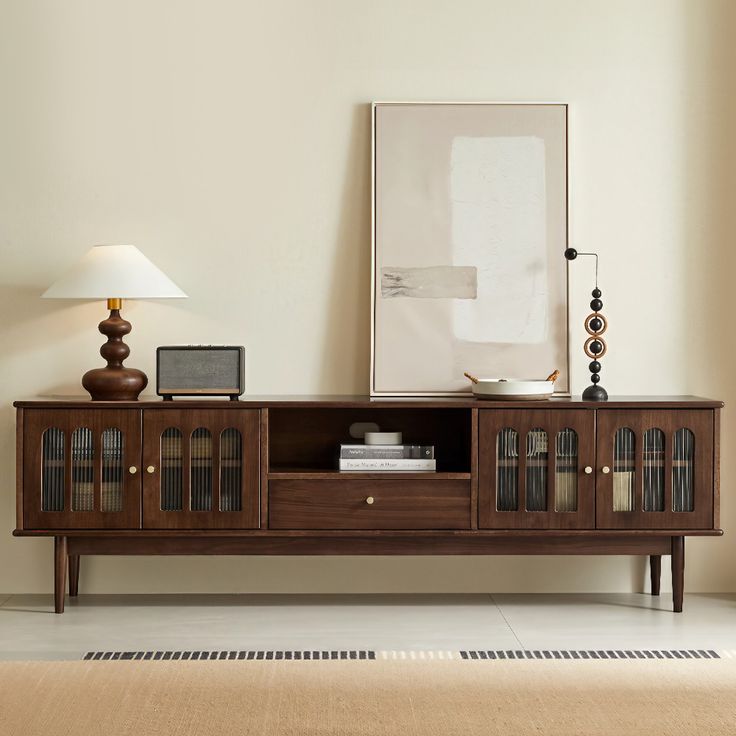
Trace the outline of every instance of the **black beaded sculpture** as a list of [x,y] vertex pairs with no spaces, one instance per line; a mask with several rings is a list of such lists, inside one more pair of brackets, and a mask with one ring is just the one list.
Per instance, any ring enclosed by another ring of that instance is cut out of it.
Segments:
[[608,401],[608,393],[600,384],[601,359],[608,349],[602,336],[608,325],[606,318],[600,313],[603,307],[601,299],[602,293],[598,286],[598,257],[596,253],[580,253],[573,248],[567,248],[564,254],[566,259],[570,261],[574,260],[579,256],[595,256],[595,287],[592,292],[592,300],[589,305],[593,311],[585,319],[584,326],[588,335],[583,348],[585,353],[591,360],[589,367],[592,384],[582,393],[582,399],[590,401]]

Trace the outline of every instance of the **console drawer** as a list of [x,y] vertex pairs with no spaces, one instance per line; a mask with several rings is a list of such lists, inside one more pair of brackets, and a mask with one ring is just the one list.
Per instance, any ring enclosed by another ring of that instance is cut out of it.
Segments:
[[[463,480],[430,479],[426,480],[370,480],[351,477],[350,479],[318,480],[272,480],[269,484],[269,527],[273,529],[375,530],[422,529],[470,529],[471,523],[470,481]],[[367,503],[371,497],[374,503]]]

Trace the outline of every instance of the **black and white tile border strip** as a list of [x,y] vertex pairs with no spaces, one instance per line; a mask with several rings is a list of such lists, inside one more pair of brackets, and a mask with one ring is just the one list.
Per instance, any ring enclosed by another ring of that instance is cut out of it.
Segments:
[[87,652],[82,659],[97,661],[123,660],[182,661],[243,660],[270,660],[274,661],[303,660],[471,660],[606,660],[705,659],[736,658],[736,652],[709,650],[609,650],[462,650],[458,651],[394,650],[274,650],[170,651],[105,651]]
[[298,651],[272,650],[238,650],[204,651],[107,651],[89,652],[84,655],[83,660],[166,660],[189,661],[218,660],[370,660],[376,658],[376,652],[365,650],[302,650]]
[[460,651],[461,659],[514,659],[553,660],[570,659],[582,660],[641,659],[720,659],[720,654],[714,650],[514,650],[496,651],[475,650],[471,651]]

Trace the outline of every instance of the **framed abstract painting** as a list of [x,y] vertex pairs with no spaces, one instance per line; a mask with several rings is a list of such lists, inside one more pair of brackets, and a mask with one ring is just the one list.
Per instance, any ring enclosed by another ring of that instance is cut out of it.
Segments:
[[379,102],[373,104],[372,330],[371,396],[451,395],[469,393],[465,372],[488,378],[544,378],[555,369],[560,370],[555,392],[569,392],[566,246],[568,227],[567,182],[567,105],[559,103],[418,103]]

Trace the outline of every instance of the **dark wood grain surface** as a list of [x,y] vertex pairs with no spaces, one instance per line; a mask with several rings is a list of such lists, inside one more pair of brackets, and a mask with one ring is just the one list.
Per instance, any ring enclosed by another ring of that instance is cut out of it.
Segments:
[[260,505],[260,511],[259,524],[261,528],[267,528],[268,522],[268,472],[270,463],[269,458],[269,444],[268,440],[269,412],[268,408],[264,408],[260,410],[260,485],[259,493]]
[[[259,501],[260,475],[260,411],[252,409],[243,409],[235,413],[214,409],[193,409],[185,411],[175,407],[159,412],[143,411],[143,527],[153,529],[189,529],[198,528],[211,529],[258,528],[260,519]],[[240,493],[242,501],[242,511],[220,511],[220,454],[219,445],[221,433],[230,428],[238,430],[242,437],[242,456],[243,462]],[[162,510],[161,497],[161,436],[168,427],[178,428],[182,434],[183,458],[182,469],[183,491],[183,510]],[[191,468],[190,445],[192,433],[199,428],[206,428],[212,435],[212,475],[213,481],[211,510],[191,511]],[[155,468],[153,473],[144,472],[149,467]]]
[[[595,413],[583,410],[569,411],[539,408],[535,409],[480,410],[479,443],[479,526],[485,528],[550,529],[595,529],[595,486],[594,473],[586,474],[583,468],[595,465]],[[555,438],[563,429],[572,429],[577,433],[578,451],[576,476],[577,484],[577,510],[570,512],[555,512],[555,495],[557,480],[555,450]],[[534,427],[547,432],[548,444],[547,471],[547,505],[545,511],[526,511],[526,436]],[[503,428],[511,428],[518,432],[518,511],[500,511],[497,507],[497,439]]]
[[[177,401],[92,402],[82,397],[17,402],[17,536],[55,536],[55,609],[62,612],[67,568],[72,595],[78,590],[79,554],[422,555],[567,554],[650,554],[652,587],[656,593],[662,554],[672,554],[675,610],[682,610],[684,536],[719,536],[720,402],[696,397],[614,397],[605,404],[586,403],[577,398],[557,398],[544,402],[484,402],[468,397],[395,399],[360,396],[249,397],[239,403],[200,398]],[[374,420],[382,429],[403,431],[405,443],[436,445],[437,473],[339,473],[336,468],[338,444],[349,440],[350,423]],[[124,435],[123,465],[124,473],[123,511],[101,512],[100,453],[94,456],[94,511],[72,510],[70,434],[78,427],[88,427],[97,438],[104,428],[118,427]],[[665,512],[642,511],[642,454],[636,451],[637,496],[634,512],[613,512],[613,466],[613,437],[618,427],[631,427],[639,440],[647,428],[661,428],[667,439],[664,467]],[[242,511],[219,511],[219,434],[232,426],[243,436]],[[64,511],[41,511],[43,431],[52,425],[65,432]],[[503,426],[518,430],[519,510],[500,513],[496,508],[496,437]],[[693,512],[673,512],[671,437],[682,426],[692,430],[695,440],[694,477],[695,499]],[[160,494],[161,434],[167,427],[179,427],[184,438],[181,460],[185,504],[181,511],[162,511]],[[190,436],[200,426],[212,432],[212,506],[210,511],[190,511]],[[554,491],[557,473],[555,435],[567,427],[577,433],[577,510],[556,512]],[[541,429],[547,433],[547,456],[536,451],[530,464],[546,469],[547,503],[540,511],[526,511],[526,433]]]
[[685,545],[683,536],[673,536],[671,539],[671,571],[673,594],[673,610],[676,612],[681,612],[683,608],[684,580],[685,554]]
[[661,570],[661,555],[650,555],[650,576],[651,594],[656,596],[660,594]]
[[56,536],[54,539],[54,587],[55,613],[60,614],[64,612],[64,608],[66,589],[68,558],[67,536]]
[[721,453],[721,409],[715,409],[713,412],[713,434],[714,438],[713,445],[713,457],[712,461],[713,467],[713,524],[715,528],[720,528],[721,523],[720,504],[721,490],[720,475]]
[[68,557],[68,567],[69,593],[70,597],[77,597],[79,588],[80,562],[80,557],[76,554],[70,554]]
[[269,482],[269,528],[274,529],[357,529],[375,530],[390,529],[471,529],[470,481],[452,480],[369,480],[355,479],[351,481],[336,480],[278,480]]
[[471,525],[472,529],[478,529],[479,525],[479,421],[480,411],[475,407],[472,411],[472,423],[471,470]]
[[[672,529],[693,528],[710,528],[714,526],[714,416],[712,410],[670,410],[630,409],[599,413],[598,417],[596,483],[596,528]],[[687,428],[694,433],[695,451],[693,468],[694,500],[694,511],[674,512],[672,497],[672,436],[680,428]],[[643,454],[641,450],[644,432],[654,428],[662,430],[665,437],[664,466],[664,511],[643,511]],[[635,468],[634,472],[635,502],[633,511],[613,511],[614,475],[614,435],[619,428],[630,428],[635,436]],[[603,467],[608,467],[612,472],[602,473]]]
[[[593,537],[603,539],[625,537],[629,538],[640,537],[660,536],[669,538],[673,535],[719,537],[724,535],[723,530],[719,529],[644,530],[628,529],[614,530],[512,530],[508,529],[490,530],[444,530],[440,531],[423,529],[407,530],[361,530],[357,533],[351,530],[321,530],[317,533],[309,530],[290,530],[268,529],[257,530],[201,529],[180,530],[174,529],[163,530],[91,529],[72,530],[73,535],[78,537],[117,538],[177,537],[181,539],[190,538],[242,537],[255,538],[280,537],[290,538],[305,537],[379,537],[386,536],[425,539],[434,538],[439,535],[444,538],[485,537],[503,538],[507,539],[525,537],[541,538],[566,537]],[[47,529],[26,529],[12,531],[14,537],[53,536],[58,533]]]
[[388,471],[341,471],[337,468],[329,470],[317,470],[306,468],[295,467],[291,468],[277,468],[266,474],[267,480],[332,480],[339,479],[346,482],[354,480],[421,480],[425,482],[433,482],[439,480],[471,480],[472,474],[468,472],[456,472],[398,471],[394,472]]
[[[16,454],[15,461],[16,477],[15,481],[16,491],[16,528],[21,529],[25,526],[24,521],[24,484],[26,481],[24,473],[24,437],[25,433],[24,424],[24,419],[25,413],[23,409],[18,409],[16,413]],[[29,487],[29,491],[33,492],[32,487]]]
[[359,408],[364,407],[408,408],[428,407],[485,408],[581,408],[605,410],[619,408],[718,408],[724,406],[722,401],[693,396],[611,396],[606,403],[585,402],[581,397],[566,397],[552,398],[546,401],[491,401],[476,399],[471,396],[447,397],[388,398],[359,395],[284,395],[244,396],[237,403],[221,399],[178,399],[172,404],[154,396],[144,396],[136,402],[93,402],[88,397],[81,396],[42,396],[14,402],[15,407],[45,407],[64,406],[70,408],[108,407],[113,408],[150,408],[169,409],[173,407],[208,408],[222,408],[226,410],[237,410],[243,407],[259,407],[306,407],[318,404],[327,407]]
[[625,535],[603,538],[594,535],[562,536],[500,536],[469,534],[457,537],[435,532],[424,539],[411,534],[374,536],[359,535],[354,532],[354,536],[326,536],[322,534],[246,537],[227,536],[195,537],[105,537],[75,536],[69,538],[69,551],[74,554],[151,555],[355,555],[522,555],[552,554],[557,555],[660,555],[670,553],[671,536],[639,536]]
[[[141,483],[140,479],[141,439],[141,411],[111,408],[100,411],[87,404],[87,408],[61,408],[24,411],[23,474],[23,525],[30,528],[66,529],[75,528],[141,528]],[[94,509],[90,511],[75,511],[72,506],[72,435],[76,428],[88,428],[95,438],[94,471]],[[60,511],[42,511],[42,456],[44,431],[53,427],[64,431],[64,509]],[[122,511],[102,511],[100,503],[102,470],[101,434],[107,427],[121,430],[123,440],[122,457]],[[131,467],[137,468],[133,475],[127,471]]]

